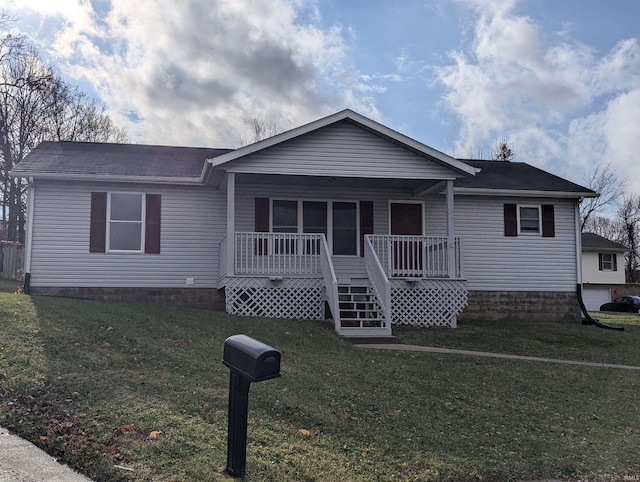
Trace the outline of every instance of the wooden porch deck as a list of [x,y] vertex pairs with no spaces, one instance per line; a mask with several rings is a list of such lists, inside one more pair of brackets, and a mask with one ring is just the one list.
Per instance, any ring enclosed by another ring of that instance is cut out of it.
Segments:
[[234,252],[234,258],[223,263],[221,284],[225,287],[227,312],[245,315],[300,319],[324,319],[327,304],[334,320],[336,332],[342,336],[355,337],[390,336],[392,325],[435,326],[456,326],[457,316],[467,303],[466,281],[462,277],[462,244],[460,238],[366,235],[364,257],[331,257],[323,234],[247,233],[235,233],[233,251],[226,248],[226,238],[221,245],[220,253]]

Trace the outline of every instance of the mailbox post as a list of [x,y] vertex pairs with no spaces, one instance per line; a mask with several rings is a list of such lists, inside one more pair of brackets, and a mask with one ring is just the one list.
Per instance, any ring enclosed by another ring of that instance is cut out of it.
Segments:
[[241,477],[245,476],[248,405],[248,395],[251,382],[256,382],[275,378],[280,376],[280,364],[281,356],[280,352],[271,347],[248,336],[240,334],[227,338],[224,343],[223,362],[230,370],[228,422],[228,443],[226,472],[233,477]]

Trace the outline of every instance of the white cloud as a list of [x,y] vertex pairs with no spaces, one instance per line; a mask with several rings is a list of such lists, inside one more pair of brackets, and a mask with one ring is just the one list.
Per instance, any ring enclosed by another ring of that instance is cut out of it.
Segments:
[[517,159],[547,168],[580,182],[584,170],[602,161],[611,162],[619,168],[636,170],[636,180],[639,173],[634,163],[640,150],[640,131],[636,120],[640,117],[640,95],[637,87],[640,83],[640,46],[637,39],[622,40],[609,52],[600,57],[592,47],[572,40],[564,33],[558,43],[552,44],[531,17],[515,14],[516,1],[467,0],[461,4],[472,9],[476,16],[472,39],[464,50],[450,53],[450,64],[432,68],[439,82],[445,89],[444,106],[458,117],[461,126],[456,144],[456,152],[463,153],[486,148],[497,138],[504,136],[515,141]]
[[161,0],[113,0],[109,3],[85,0],[66,0],[62,3],[27,0],[20,5],[59,22],[50,53],[69,75],[89,84],[106,104],[113,119],[128,131],[133,141],[172,144],[227,146],[237,145],[254,117],[276,120],[287,127],[293,127],[344,107],[353,108],[373,117],[380,117],[373,98],[376,90],[347,65],[348,49],[340,26],[320,27],[319,13],[314,0],[274,0],[267,2],[254,2],[250,0],[185,1]]

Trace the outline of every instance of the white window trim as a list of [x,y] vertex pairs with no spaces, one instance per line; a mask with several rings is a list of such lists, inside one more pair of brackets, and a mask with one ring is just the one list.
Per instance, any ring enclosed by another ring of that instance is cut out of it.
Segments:
[[[116,191],[112,192],[108,192],[107,199],[106,231],[106,247],[105,252],[110,253],[120,253],[137,254],[144,253],[146,235],[145,231],[146,225],[146,197],[145,193],[137,192]],[[111,198],[112,194],[140,195],[142,200],[141,205],[141,221],[114,221],[118,223],[141,223],[141,229],[140,250],[121,250],[111,249],[110,244],[111,214]]]
[[[542,236],[542,206],[540,205],[518,204],[516,212],[517,212],[517,227],[519,236]],[[531,232],[527,231],[523,232],[521,229],[521,223],[520,212],[521,208],[533,208],[537,209],[538,213],[538,232]]]
[[356,254],[352,255],[334,255],[337,257],[360,257],[360,251],[360,205],[359,201],[350,199],[322,199],[312,198],[308,199],[288,198],[276,198],[270,198],[269,218],[269,231],[273,233],[273,201],[297,201],[297,213],[297,230],[296,234],[303,234],[303,202],[323,202],[327,203],[327,244],[331,255],[333,256],[333,203],[351,203],[356,205]]
[[[599,253],[602,257],[602,269],[599,271],[608,272],[615,272],[614,266],[617,264],[617,260],[614,261],[615,253]],[[605,268],[605,262],[604,257],[606,256],[610,256],[610,260],[609,263],[611,267],[609,268]]]

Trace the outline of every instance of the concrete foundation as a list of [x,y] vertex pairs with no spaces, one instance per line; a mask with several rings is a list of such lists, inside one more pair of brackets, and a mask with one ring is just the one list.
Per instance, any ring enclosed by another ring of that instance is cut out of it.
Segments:
[[459,317],[459,321],[499,320],[512,321],[542,321],[580,323],[582,317],[576,292],[517,291],[468,291],[469,302],[467,306]]
[[103,301],[112,301],[136,303],[144,303],[193,308],[209,309],[215,311],[225,311],[224,291],[211,288],[120,288],[98,287],[32,287],[30,291],[33,295],[65,297],[70,298],[89,299]]

